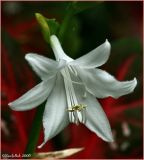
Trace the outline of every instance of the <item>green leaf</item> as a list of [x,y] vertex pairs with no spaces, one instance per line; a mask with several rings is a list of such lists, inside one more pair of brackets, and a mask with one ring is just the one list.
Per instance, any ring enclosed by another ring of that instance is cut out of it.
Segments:
[[93,8],[98,6],[98,5],[102,3],[103,2],[98,2],[100,1],[96,2],[73,2],[73,13],[76,14],[77,14],[86,10],[89,10]]
[[56,34],[54,35],[56,35],[60,26],[58,22],[54,19],[49,19],[45,18],[46,21],[50,29],[50,35]]
[[43,114],[45,107],[45,103],[41,104],[38,108],[37,106],[37,110],[35,116],[33,120],[33,124],[32,125],[31,130],[28,141],[25,152],[25,154],[33,154],[35,151],[37,144],[41,128],[42,124],[42,120]]
[[[75,54],[76,56],[79,46],[80,48],[81,42],[79,35],[79,31],[80,25],[78,20],[77,19],[76,14],[77,14],[86,10],[88,10],[92,8],[96,7],[101,3],[91,2],[69,2],[65,10],[65,16],[60,27],[58,36],[61,42],[65,47],[66,45],[66,51],[68,50],[67,48],[71,48],[69,55],[74,55],[74,57],[76,57]],[[72,41],[68,41],[69,38]],[[73,43],[73,45],[70,44]]]
[[65,34],[64,38],[63,39],[63,46],[64,50],[70,57],[74,58],[74,59],[78,57],[79,48],[81,47],[81,39],[79,34],[80,32],[80,24],[77,18],[75,17],[73,17],[69,23],[70,27],[67,27],[66,29],[66,33],[67,33],[69,34]]
[[59,35],[58,36],[61,42],[62,44],[65,37],[68,26],[69,27],[71,26],[69,24],[73,15],[73,11],[72,6],[73,8],[72,2],[71,2],[68,7],[67,10],[68,8],[67,12],[68,11],[66,14],[66,16],[64,18],[59,31]]

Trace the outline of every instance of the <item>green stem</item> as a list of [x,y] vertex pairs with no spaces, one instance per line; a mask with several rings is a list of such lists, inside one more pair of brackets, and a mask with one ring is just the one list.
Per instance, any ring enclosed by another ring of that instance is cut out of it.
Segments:
[[29,136],[28,143],[26,147],[25,154],[30,154],[32,155],[35,151],[37,144],[39,136],[40,131],[41,129],[42,123],[42,119],[45,106],[45,103],[44,103],[38,107],[33,121],[30,134]]
[[64,18],[60,28],[58,37],[59,37],[61,44],[63,43],[66,33],[67,29],[69,25],[69,23],[71,20],[71,18],[73,15],[74,10],[73,10],[75,3],[76,2],[70,2],[69,6],[67,8],[67,12],[65,17]]

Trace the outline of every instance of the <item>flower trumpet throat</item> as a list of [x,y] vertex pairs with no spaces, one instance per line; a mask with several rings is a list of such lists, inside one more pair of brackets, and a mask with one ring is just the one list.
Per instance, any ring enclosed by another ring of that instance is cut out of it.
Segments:
[[55,35],[51,35],[50,40],[52,49],[55,55],[56,61],[37,54],[32,53],[28,53],[24,58],[28,61],[32,68],[41,79],[42,81],[37,85],[22,96],[13,102],[9,103],[11,109],[21,111],[33,109],[45,101],[47,101],[45,107],[43,118],[44,138],[44,142],[37,148],[40,148],[49,140],[58,134],[62,130],[71,122],[77,124],[82,123],[99,137],[108,142],[113,142],[113,137],[110,125],[106,115],[97,99],[98,98],[102,98],[111,97],[116,98],[133,92],[137,84],[136,77],[132,80],[128,81],[119,81],[113,76],[108,73],[107,72],[97,68],[98,67],[106,63],[109,57],[111,48],[110,44],[107,40],[101,45],[91,51],[85,55],[75,60],[65,54],[60,43],[58,39]]

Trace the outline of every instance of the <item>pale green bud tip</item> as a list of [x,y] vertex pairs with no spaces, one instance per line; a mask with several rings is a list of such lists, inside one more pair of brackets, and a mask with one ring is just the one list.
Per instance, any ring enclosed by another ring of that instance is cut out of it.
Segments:
[[42,15],[39,13],[35,13],[36,18],[40,17]]
[[38,22],[45,21],[44,18],[44,16],[43,15],[39,13],[35,13],[35,16]]
[[35,13],[35,16],[37,20],[40,25],[44,30],[48,30],[49,32],[49,28],[44,16],[43,15],[39,13]]

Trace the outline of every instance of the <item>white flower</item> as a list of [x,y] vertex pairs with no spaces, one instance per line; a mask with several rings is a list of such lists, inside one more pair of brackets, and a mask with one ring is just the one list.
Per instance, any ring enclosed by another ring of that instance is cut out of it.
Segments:
[[85,124],[89,129],[95,133],[105,141],[112,142],[113,138],[110,126],[107,118],[101,106],[95,97],[100,98],[110,97],[117,98],[125,94],[131,93],[134,89],[137,83],[136,77],[131,81],[121,82],[117,80],[112,76],[106,72],[100,69],[95,68],[104,64],[108,60],[110,53],[110,44],[107,40],[101,45],[87,54],[75,60],[74,60],[65,54],[61,46],[59,41],[55,35],[52,35],[50,39],[52,48],[56,58],[56,61],[36,54],[31,53],[27,54],[25,58],[29,62],[33,69],[43,81],[33,88],[21,97],[9,104],[12,109],[19,111],[28,110],[34,108],[39,105],[44,101],[47,100],[43,117],[44,137],[44,142],[38,147],[40,148],[50,139],[56,135],[63,129],[71,122],[76,124],[81,123]]

